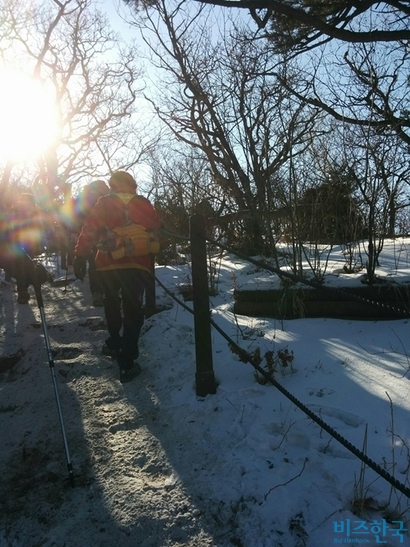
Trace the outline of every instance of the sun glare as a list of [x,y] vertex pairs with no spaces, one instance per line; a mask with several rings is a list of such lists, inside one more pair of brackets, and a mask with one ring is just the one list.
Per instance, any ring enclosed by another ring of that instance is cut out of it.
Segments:
[[40,82],[27,75],[17,71],[5,70],[0,68],[0,156],[1,160],[22,161],[27,160],[36,156],[45,150],[52,142],[56,135],[57,126],[55,112],[53,106],[53,99]]

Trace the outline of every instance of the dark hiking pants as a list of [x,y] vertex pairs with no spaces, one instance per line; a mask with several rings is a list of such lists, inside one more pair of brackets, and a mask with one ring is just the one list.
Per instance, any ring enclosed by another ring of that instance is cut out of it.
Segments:
[[132,268],[98,272],[99,274],[104,294],[104,308],[108,331],[111,339],[111,345],[116,345],[120,351],[121,355],[128,359],[136,359],[139,353],[138,346],[139,335],[144,321],[144,316],[142,310],[143,297],[150,278],[150,274],[142,270]]

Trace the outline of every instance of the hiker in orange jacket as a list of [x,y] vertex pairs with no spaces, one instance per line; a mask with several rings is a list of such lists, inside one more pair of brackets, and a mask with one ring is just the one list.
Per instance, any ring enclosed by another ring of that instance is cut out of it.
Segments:
[[[139,356],[138,341],[144,318],[142,307],[143,296],[151,277],[151,254],[139,256],[125,256],[115,260],[110,252],[98,249],[95,258],[95,265],[101,281],[104,293],[104,309],[109,336],[103,347],[103,353],[117,358],[120,371],[120,381],[124,383],[135,377],[140,371],[139,365],[135,361]],[[126,207],[128,211],[129,221],[141,225],[149,231],[159,230],[161,223],[159,215],[148,199],[136,194],[137,184],[133,177],[125,171],[115,171],[108,182],[112,193],[100,198],[86,219],[77,241],[73,265],[75,274],[78,279],[84,279],[85,271],[85,259],[100,240],[104,238],[107,232],[123,225],[126,221]]]

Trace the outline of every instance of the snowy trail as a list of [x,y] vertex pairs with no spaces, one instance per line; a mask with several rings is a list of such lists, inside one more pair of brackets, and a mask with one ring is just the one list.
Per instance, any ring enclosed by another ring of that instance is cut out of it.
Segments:
[[[222,519],[218,507],[210,508],[206,482],[202,485],[206,490],[197,497],[203,480],[196,470],[216,462],[203,460],[203,439],[199,439],[194,427],[185,433],[175,417],[184,410],[166,406],[169,395],[156,385],[156,376],[164,364],[151,362],[143,343],[141,348],[143,372],[138,381],[123,386],[119,383],[116,362],[98,354],[105,335],[102,309],[83,308],[79,317],[76,301],[89,298],[86,285],[69,287],[65,294],[61,289],[43,287],[46,320],[54,361],[67,438],[77,486],[72,490],[67,480],[66,460],[48,362],[42,334],[40,315],[32,300],[30,307],[13,306],[13,293],[7,293],[8,309],[13,311],[17,334],[7,340],[9,351],[22,343],[25,357],[8,374],[1,401],[2,408],[10,408],[10,429],[6,430],[5,445],[11,452],[4,463],[0,498],[4,500],[0,522],[6,531],[12,531],[8,540],[0,534],[0,546],[64,545],[70,547],[142,545],[148,547],[183,545],[188,547],[224,545],[231,525]],[[185,337],[187,328],[176,329],[169,324],[175,331],[172,338]]]
[[[73,281],[67,288],[43,286],[45,312],[76,485],[74,489],[69,485],[65,454],[39,312],[34,300],[29,306],[17,305],[13,286],[0,281],[0,356],[12,356],[0,374],[0,547],[261,547],[325,547],[358,537],[341,530],[341,524],[363,522],[369,527],[366,544],[375,547],[384,540],[386,547],[410,546],[410,535],[399,533],[400,522],[407,529],[410,501],[367,467],[362,490],[357,489],[362,462],[319,427],[272,385],[259,383],[250,364],[243,363],[218,333],[211,331],[217,393],[203,398],[196,396],[193,316],[158,289],[156,302],[165,310],[146,320],[140,342],[142,374],[129,384],[120,384],[116,362],[100,354],[106,334],[102,308],[92,308],[87,282]],[[408,485],[410,444],[408,380],[410,374],[408,320],[382,321],[357,321],[319,318],[284,321],[236,316],[232,313],[233,271],[237,263],[228,260],[222,269],[218,295],[212,297],[212,316],[221,328],[247,351],[273,352],[287,347],[294,352],[293,368],[277,369],[275,377],[291,393],[357,447],[362,448],[366,435],[367,455]],[[162,281],[173,290],[188,279],[189,265],[157,268]],[[260,283],[260,273],[242,269],[240,282]],[[381,538],[370,532],[370,523],[383,521],[389,525]],[[353,502],[366,504],[358,514]]]

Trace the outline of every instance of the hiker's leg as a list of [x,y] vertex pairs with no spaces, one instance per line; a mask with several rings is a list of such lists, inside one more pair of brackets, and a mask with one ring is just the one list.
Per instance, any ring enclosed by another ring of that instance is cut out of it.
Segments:
[[106,342],[110,349],[120,349],[121,341],[120,331],[122,327],[121,304],[121,299],[119,295],[120,286],[120,280],[118,275],[118,271],[104,271],[99,273],[103,290],[105,295],[104,302],[104,309],[108,332],[110,337]]
[[140,332],[144,322],[144,317],[142,309],[143,296],[146,289],[149,278],[149,274],[141,270],[135,269],[122,270],[122,295],[123,303],[124,323],[122,347],[122,353],[128,358],[136,359],[139,354],[138,343]]
[[25,304],[29,302],[30,297],[28,289],[30,284],[34,283],[35,275],[35,268],[34,264],[31,259],[27,254],[23,253],[16,254],[14,265],[14,270],[13,275],[16,280],[18,297],[17,299],[18,303]]
[[88,271],[90,290],[92,294],[97,293],[103,293],[102,285],[100,279],[100,272],[97,272],[95,264],[94,254],[87,257],[88,263]]
[[92,304],[97,307],[100,307],[104,305],[103,296],[103,290],[100,277],[100,273],[96,269],[95,263],[94,254],[87,257],[88,263],[88,269],[89,283],[90,289],[92,296]]

